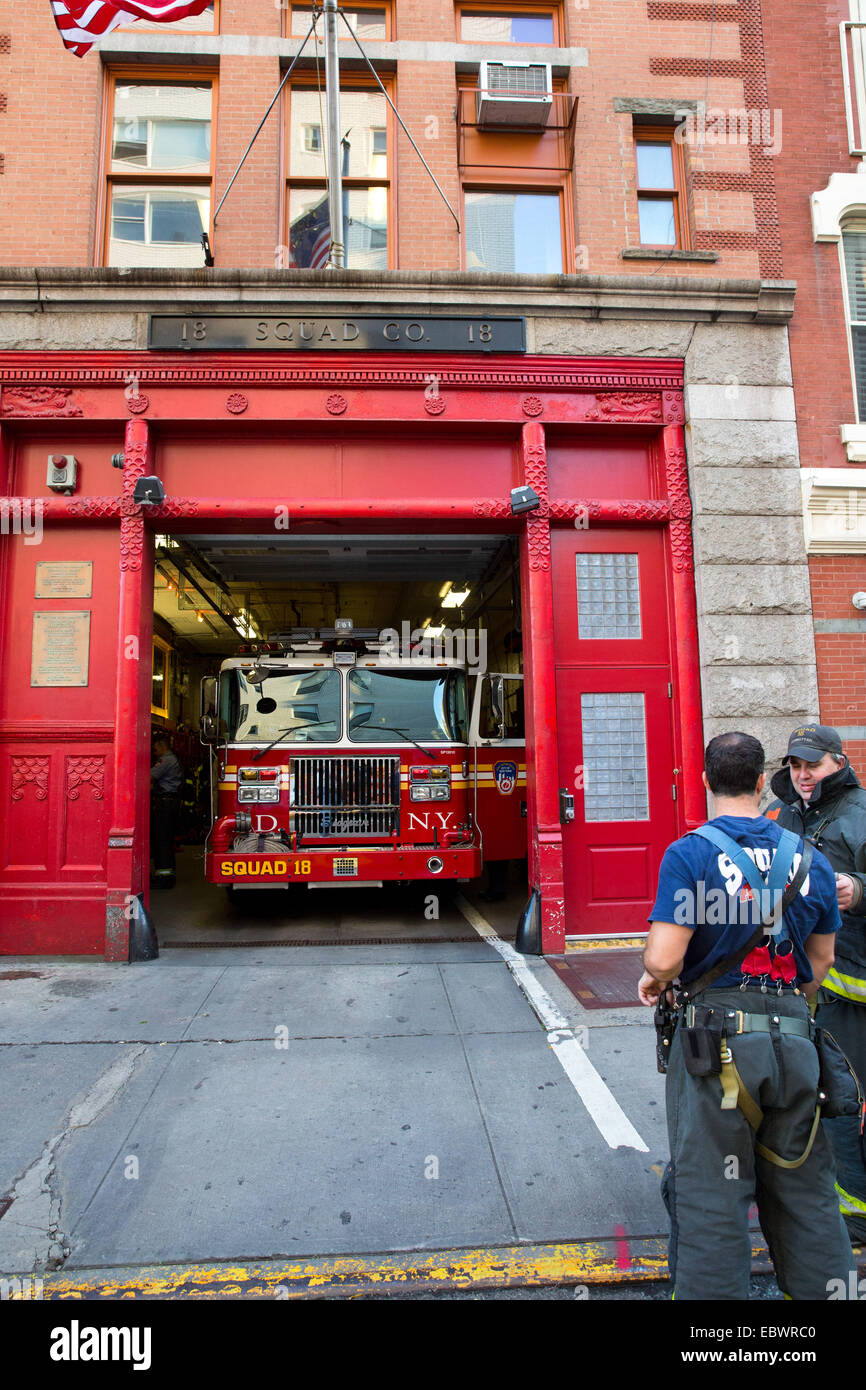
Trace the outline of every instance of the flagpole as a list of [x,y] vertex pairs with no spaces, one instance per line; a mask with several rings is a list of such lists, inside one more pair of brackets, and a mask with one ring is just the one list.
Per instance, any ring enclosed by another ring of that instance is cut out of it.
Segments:
[[325,30],[325,68],[328,135],[328,188],[331,245],[328,268],[341,269],[345,267],[345,255],[340,134],[340,89],[337,29],[337,0],[324,0]]

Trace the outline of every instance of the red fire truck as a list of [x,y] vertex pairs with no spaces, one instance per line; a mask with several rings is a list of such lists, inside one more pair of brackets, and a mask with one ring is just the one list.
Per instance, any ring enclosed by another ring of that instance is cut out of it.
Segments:
[[327,630],[294,629],[264,642],[241,646],[237,655],[222,662],[218,676],[202,682],[201,740],[210,746],[212,823],[206,846],[206,879],[231,890],[352,883],[357,886],[381,886],[385,881],[472,880],[486,863],[524,857],[526,853],[522,675],[481,672],[436,639],[417,642],[410,651],[393,647],[376,631],[357,631],[346,618]]

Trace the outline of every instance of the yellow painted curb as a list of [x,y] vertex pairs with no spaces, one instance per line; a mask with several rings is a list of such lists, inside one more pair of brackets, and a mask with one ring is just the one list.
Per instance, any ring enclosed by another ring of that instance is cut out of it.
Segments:
[[[665,1279],[667,1275],[667,1240],[661,1237],[527,1246],[499,1247],[381,1255],[321,1257],[288,1261],[134,1267],[45,1273],[42,1296],[45,1300],[201,1299],[291,1299],[346,1298],[432,1291],[451,1291],[551,1285],[577,1286]],[[764,1245],[753,1245],[753,1273],[769,1272],[772,1268]]]

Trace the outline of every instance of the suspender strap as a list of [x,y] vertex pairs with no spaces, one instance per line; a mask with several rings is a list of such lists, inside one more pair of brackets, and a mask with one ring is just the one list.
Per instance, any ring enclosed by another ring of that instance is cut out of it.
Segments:
[[768,892],[770,901],[773,925],[767,928],[771,933],[784,939],[787,935],[781,915],[777,921],[777,910],[782,897],[785,884],[800,843],[799,838],[790,831],[782,830],[766,882],[763,878],[754,861],[742,846],[715,826],[705,825],[691,832],[708,840],[722,850],[741,872],[752,891],[755,900],[759,905],[765,900],[762,895]]
[[[677,995],[677,1004],[685,1003],[712,984],[716,979],[741,963],[762,938],[768,925],[773,925],[774,913],[766,922],[762,922],[742,948],[713,967],[703,975],[683,988]],[[810,841],[804,840],[801,861],[793,880],[783,893],[782,908],[783,913],[795,899],[809,871],[813,855],[813,847]],[[693,832],[717,844],[716,833],[704,833],[710,830],[715,831],[715,827],[702,826]],[[756,868],[747,854],[746,857],[751,867]],[[785,878],[792,862],[789,860],[785,873]],[[799,845],[799,840],[794,836],[795,843]],[[734,841],[729,842],[738,849]],[[779,855],[778,850],[774,866]]]

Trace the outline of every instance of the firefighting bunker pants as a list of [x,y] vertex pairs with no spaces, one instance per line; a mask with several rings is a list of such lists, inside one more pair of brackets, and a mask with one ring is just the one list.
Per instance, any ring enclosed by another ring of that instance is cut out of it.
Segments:
[[[850,1236],[859,1243],[866,1243],[866,1154],[858,1116],[823,1120],[822,1125],[832,1147],[836,1166],[837,1196]],[[863,1087],[866,1080],[866,1005],[843,998],[823,988],[819,993],[816,1021],[831,1033],[848,1058]]]
[[[798,1168],[780,1168],[756,1152],[757,1141],[784,1159],[797,1159],[805,1149],[814,1120],[818,1081],[818,1056],[809,1037],[761,1032],[734,1035],[732,1025],[725,1033],[743,1084],[765,1115],[756,1135],[741,1108],[721,1109],[722,1088],[720,1076],[696,1077],[686,1071],[679,1028],[674,1036],[667,1075],[666,1104],[671,1161],[662,1186],[671,1221],[669,1269],[677,1300],[745,1300],[749,1298],[751,1251],[749,1208],[755,1203],[781,1291],[796,1300],[827,1300],[832,1280],[843,1279],[845,1288],[854,1265],[851,1244],[838,1208],[833,1159],[829,1144],[819,1126],[808,1158]],[[714,1008],[809,1018],[804,997],[751,988],[707,990],[696,1000]]]

